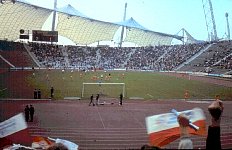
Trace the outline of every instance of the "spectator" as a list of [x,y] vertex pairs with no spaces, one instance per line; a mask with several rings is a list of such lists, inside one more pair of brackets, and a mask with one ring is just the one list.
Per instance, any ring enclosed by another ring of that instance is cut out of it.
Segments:
[[143,145],[141,148],[141,150],[161,150],[161,148],[154,146],[147,145]]
[[94,107],[95,105],[93,101],[93,93],[90,98],[90,100],[89,107],[92,103]]
[[223,104],[224,103],[220,100],[218,94],[216,97],[216,100],[211,103],[208,108],[209,113],[210,111],[211,117],[211,124],[208,128],[208,133],[206,141],[206,149],[210,149],[208,150],[215,149],[220,150],[221,148],[220,130],[221,115],[222,115],[224,109]]
[[30,115],[30,122],[33,122],[33,118],[34,114],[35,111],[33,106],[31,104],[29,109]]
[[179,114],[177,120],[178,118],[178,122],[180,126],[180,132],[181,136],[180,139],[181,137],[179,144],[178,149],[193,149],[193,144],[189,136],[188,130],[187,129],[189,125],[190,121],[189,123],[189,120],[186,115],[182,114]]
[[30,110],[28,105],[27,104],[24,110],[25,114],[25,119],[27,123],[29,120],[29,116]]

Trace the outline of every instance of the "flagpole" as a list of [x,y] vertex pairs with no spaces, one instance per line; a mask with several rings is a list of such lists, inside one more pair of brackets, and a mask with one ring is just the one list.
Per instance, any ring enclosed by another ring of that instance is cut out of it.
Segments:
[[[191,124],[193,123],[189,120],[190,121],[189,126],[195,130],[195,131],[199,130],[199,127],[193,124]],[[171,112],[174,113],[177,117],[180,113],[174,109],[172,109]]]

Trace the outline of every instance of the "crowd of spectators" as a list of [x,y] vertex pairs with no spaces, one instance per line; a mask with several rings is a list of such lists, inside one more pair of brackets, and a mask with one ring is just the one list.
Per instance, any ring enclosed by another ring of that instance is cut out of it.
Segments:
[[31,50],[30,51],[34,53],[40,64],[46,67],[52,67],[56,68],[57,67],[62,68],[60,67],[65,67],[65,61],[64,56],[62,52],[62,50],[63,46],[53,45],[53,44],[35,43],[29,43],[29,45],[31,48]]
[[180,45],[173,45],[163,58],[158,62],[158,70],[170,70],[168,71],[175,69],[175,67],[176,67],[183,63],[196,54],[203,48],[207,46],[207,43],[198,43],[200,44],[196,44]]
[[138,69],[149,70],[158,70],[157,65],[156,67],[156,62],[158,59],[160,57],[168,50],[170,46],[158,46],[152,47],[154,46],[151,46],[147,47],[140,47],[136,48],[135,52],[132,54],[128,62],[127,61],[127,66],[129,69],[133,69],[140,70]]
[[[207,46],[210,44],[206,42],[202,42],[204,43],[193,44],[161,46],[134,47],[121,47],[123,48],[115,47],[99,47],[77,46],[61,46],[49,44],[37,43],[30,43],[31,50],[35,55],[41,66],[57,68],[69,68],[88,69],[92,68],[107,69],[120,69],[118,68],[137,70],[169,71],[173,70],[180,65],[185,62]],[[207,67],[212,66],[219,66],[222,68],[231,69],[231,58],[232,48],[230,45],[230,41],[222,41],[224,42],[219,42],[210,47],[207,53],[211,53],[210,57],[205,57],[204,63],[198,65],[201,66]]]
[[69,67],[77,68],[82,69],[86,68],[93,67],[96,65],[97,61],[97,56],[96,52],[97,52],[95,48],[91,47],[83,46],[67,46],[68,60],[69,58],[70,65]]
[[108,69],[121,68],[125,68],[125,65],[130,56],[130,52],[131,54],[134,48],[132,47],[121,47],[123,48],[115,47],[101,47],[99,50],[100,59],[99,60],[99,67],[101,68]]
[[221,60],[219,64],[216,65],[220,67],[223,69],[227,69],[232,70],[232,53],[224,59]]
[[214,53],[213,61],[215,62],[213,65],[220,68],[225,69],[230,69],[231,71],[232,67],[232,49],[231,42],[229,41],[222,41],[218,43],[217,42],[217,46],[218,52],[217,50],[216,54]]
[[[232,47],[230,41],[217,41],[219,42],[215,42],[206,52],[206,56],[204,57],[204,61],[203,63],[199,63],[198,66],[207,67],[220,66],[225,67],[228,65],[226,64],[225,64],[228,56],[232,53]],[[225,66],[223,65],[227,65]]]

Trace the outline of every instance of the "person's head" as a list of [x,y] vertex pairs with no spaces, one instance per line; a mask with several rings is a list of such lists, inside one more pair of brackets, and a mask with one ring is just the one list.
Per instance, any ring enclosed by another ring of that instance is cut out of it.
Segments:
[[220,98],[220,95],[216,95],[215,98],[217,100],[221,99]]
[[214,101],[208,106],[208,110],[213,118],[216,120],[218,120],[220,117],[222,113],[224,108],[223,109],[223,105],[221,101]]
[[147,145],[143,145],[141,148],[141,150],[160,150],[162,149],[156,146],[152,146],[145,144]]
[[189,126],[190,121],[189,121],[188,117],[184,114],[183,113],[179,115],[178,115],[177,119],[180,126],[185,127]]

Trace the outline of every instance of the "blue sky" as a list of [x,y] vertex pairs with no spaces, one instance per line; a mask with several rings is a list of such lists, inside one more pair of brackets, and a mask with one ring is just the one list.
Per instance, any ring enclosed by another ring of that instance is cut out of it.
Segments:
[[[68,4],[70,4],[79,11],[89,17],[99,20],[113,22],[118,22],[122,21],[124,10],[124,6],[127,1],[127,19],[132,17],[139,23],[146,28],[154,31],[166,33],[171,34],[176,34],[180,29],[184,28],[195,38],[199,40],[207,40],[208,36],[202,2],[202,0],[58,0],[58,7],[62,7]],[[228,12],[229,14],[229,24],[232,25],[232,0],[211,0],[213,5],[218,37],[221,38],[225,37],[225,33],[227,32],[226,23],[225,13]],[[53,8],[53,0],[26,0],[27,2],[49,8]]]

